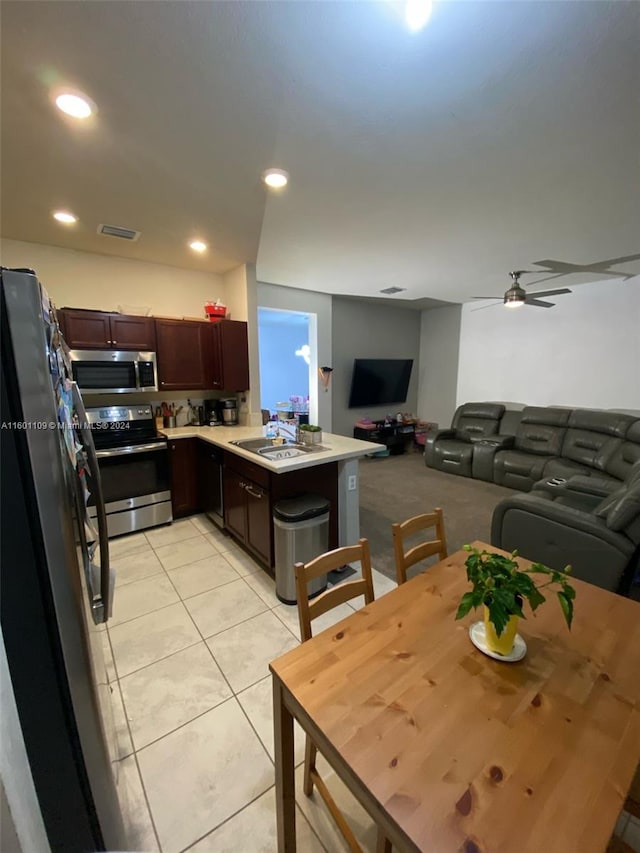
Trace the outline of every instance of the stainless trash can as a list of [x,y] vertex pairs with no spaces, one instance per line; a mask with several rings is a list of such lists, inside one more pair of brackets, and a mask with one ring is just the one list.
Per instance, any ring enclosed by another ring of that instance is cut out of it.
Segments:
[[[298,497],[279,501],[273,507],[275,558],[276,595],[285,604],[296,604],[297,600],[294,566],[296,562],[306,563],[328,550],[328,539],[330,502],[321,496],[313,494],[305,494]],[[321,575],[308,585],[309,596],[320,594],[326,587],[327,581],[326,575]]]

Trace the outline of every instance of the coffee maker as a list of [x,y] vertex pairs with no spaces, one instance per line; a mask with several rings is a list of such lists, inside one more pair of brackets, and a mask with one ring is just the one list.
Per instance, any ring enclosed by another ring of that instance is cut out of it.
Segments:
[[205,424],[211,426],[223,425],[222,406],[222,401],[218,399],[210,399],[208,400],[204,400],[204,416]]
[[222,404],[222,416],[224,425],[228,426],[237,424],[238,418],[237,400],[234,398],[227,398],[220,401]]

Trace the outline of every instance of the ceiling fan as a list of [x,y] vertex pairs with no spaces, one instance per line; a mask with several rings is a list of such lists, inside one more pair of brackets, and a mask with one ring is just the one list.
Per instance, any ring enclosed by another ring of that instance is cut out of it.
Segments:
[[[565,288],[533,293],[527,293],[519,282],[520,276],[533,272],[522,270],[508,272],[511,278],[513,283],[507,290],[502,298],[503,304],[508,307],[512,308],[524,305],[547,308],[553,307],[556,303],[545,301],[537,297],[548,297],[572,292]],[[486,296],[475,296],[474,299],[493,299],[497,300],[502,297]]]

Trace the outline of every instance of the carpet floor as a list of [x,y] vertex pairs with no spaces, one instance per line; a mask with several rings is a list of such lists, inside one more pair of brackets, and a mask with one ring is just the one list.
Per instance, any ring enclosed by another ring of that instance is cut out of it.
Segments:
[[370,541],[373,567],[395,581],[396,575],[391,530],[391,525],[440,506],[443,510],[449,554],[459,550],[463,545],[477,539],[489,543],[492,513],[499,500],[514,494],[513,490],[493,484],[441,472],[425,467],[422,453],[409,452],[398,456],[363,458],[360,462],[360,533]]

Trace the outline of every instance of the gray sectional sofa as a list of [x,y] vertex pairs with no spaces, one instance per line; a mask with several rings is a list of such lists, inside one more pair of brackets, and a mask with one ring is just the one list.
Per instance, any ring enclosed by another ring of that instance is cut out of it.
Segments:
[[521,411],[509,410],[501,403],[466,403],[457,409],[450,429],[437,431],[428,437],[425,446],[425,465],[436,469],[492,482],[522,491],[529,491],[543,478],[568,478],[575,475],[593,476],[619,484],[625,481],[633,464],[640,460],[640,417],[628,414],[597,410],[526,406]]
[[531,494],[506,497],[495,509],[492,522],[491,544],[509,551],[516,549],[525,557],[559,569],[570,563],[575,576],[625,595],[640,578],[640,415],[610,411],[528,406],[517,412],[497,403],[467,403],[457,409],[450,429],[430,434],[425,445],[425,465],[436,469],[491,482]]

